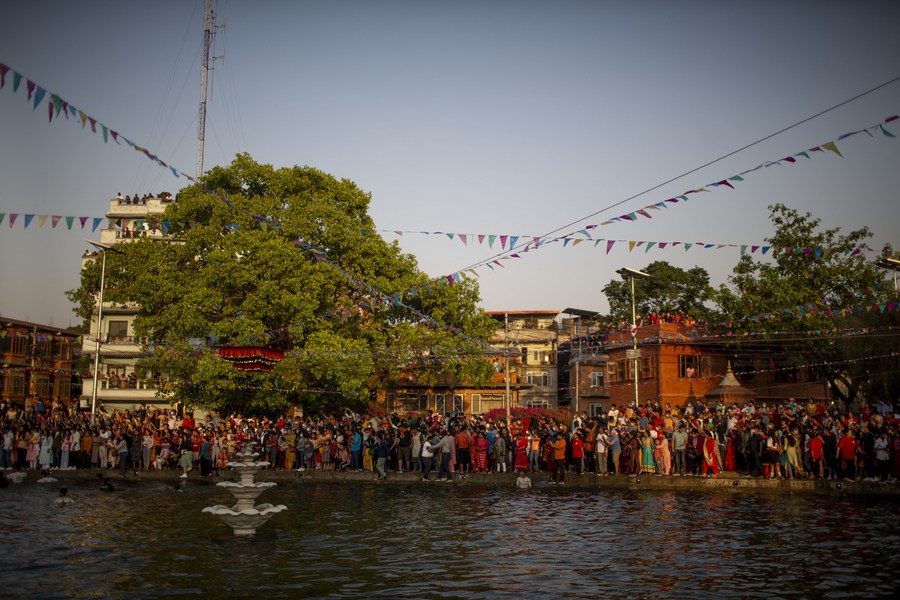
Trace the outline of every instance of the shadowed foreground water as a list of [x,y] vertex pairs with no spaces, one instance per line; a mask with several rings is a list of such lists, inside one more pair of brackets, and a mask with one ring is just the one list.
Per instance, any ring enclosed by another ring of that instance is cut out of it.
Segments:
[[18,485],[0,491],[0,596],[7,598],[172,598],[211,595],[221,598],[297,598],[312,597],[365,598],[544,597],[548,592],[565,597],[595,597],[603,593],[626,594],[630,597],[888,597],[897,590],[900,565],[900,509],[894,499],[652,492],[600,492],[547,488],[522,492],[441,485],[401,486],[342,483],[281,486],[263,494],[257,502],[285,503],[290,510],[273,517],[254,538],[235,538],[229,528],[201,508],[230,501],[230,494],[215,486],[191,484],[181,493],[158,481],[128,485],[123,491],[104,493],[87,484],[69,491],[78,503],[61,507],[55,504],[56,486]]

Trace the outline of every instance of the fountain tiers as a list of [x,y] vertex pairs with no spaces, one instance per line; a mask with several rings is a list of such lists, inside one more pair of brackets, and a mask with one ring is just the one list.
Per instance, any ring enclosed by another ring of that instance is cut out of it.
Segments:
[[288,509],[283,505],[275,505],[267,503],[254,506],[254,500],[264,491],[278,484],[271,482],[255,482],[255,473],[271,463],[253,460],[260,454],[252,451],[253,444],[248,444],[235,456],[238,460],[227,463],[226,466],[238,472],[241,482],[221,482],[216,485],[226,488],[238,501],[233,507],[218,505],[204,508],[201,512],[207,512],[219,517],[232,528],[236,536],[251,536],[256,533],[256,529],[274,515]]

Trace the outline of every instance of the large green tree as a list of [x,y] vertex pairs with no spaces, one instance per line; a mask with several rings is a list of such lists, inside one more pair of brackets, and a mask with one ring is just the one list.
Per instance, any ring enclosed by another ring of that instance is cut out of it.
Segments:
[[[292,402],[314,410],[325,404],[363,405],[374,391],[424,363],[457,377],[477,382],[491,374],[490,363],[476,357],[493,330],[493,321],[477,308],[478,286],[466,279],[451,285],[431,284],[412,256],[402,253],[396,243],[388,244],[377,234],[368,212],[370,196],[347,179],[340,180],[311,167],[274,168],[239,154],[230,166],[210,169],[200,184],[183,189],[161,220],[169,224],[169,244],[144,238],[116,247],[122,252],[108,254],[105,300],[138,306],[134,334],[151,339],[155,349],[149,368],[172,373],[177,383],[174,396],[193,406],[239,406],[280,407]],[[215,345],[259,345],[286,350],[288,356],[271,372],[238,371],[217,356]],[[69,292],[79,314],[88,318],[99,283],[99,265],[90,263],[83,269],[81,288]]]
[[889,355],[899,349],[896,336],[889,329],[896,316],[882,313],[894,292],[885,284],[885,276],[866,251],[871,232],[866,227],[844,234],[837,228],[822,230],[820,220],[808,213],[802,214],[782,204],[768,207],[775,232],[767,241],[773,250],[767,259],[746,255],[741,257],[726,285],[719,288],[716,298],[734,333],[753,333],[753,343],[740,342],[742,352],[758,351],[776,358],[779,369],[807,366],[830,383],[833,392],[848,404],[862,391],[871,393],[897,388],[897,358]]
[[[707,271],[700,267],[694,267],[686,271],[663,261],[654,261],[641,270],[651,276],[645,279],[635,279],[635,305],[637,314],[646,316],[655,313],[659,315],[672,314],[689,315],[698,320],[705,320],[712,310],[706,306],[712,292]],[[610,306],[610,317],[614,320],[631,320],[631,280],[613,279],[603,289]]]

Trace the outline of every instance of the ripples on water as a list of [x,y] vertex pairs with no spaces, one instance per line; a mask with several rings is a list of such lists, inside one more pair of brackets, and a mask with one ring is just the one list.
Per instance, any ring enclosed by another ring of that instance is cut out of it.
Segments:
[[629,598],[717,597],[755,598],[820,596],[826,598],[893,596],[900,560],[900,509],[894,499],[612,491],[597,492],[541,488],[523,492],[434,484],[419,486],[364,485],[351,483],[288,485],[264,493],[257,502],[285,503],[290,510],[274,516],[253,538],[235,538],[229,527],[200,509],[211,504],[229,503],[230,495],[215,486],[191,484],[182,494],[157,482],[131,483],[123,492],[103,493],[88,484],[69,491],[78,504],[61,507],[55,504],[56,488],[22,484],[0,491],[0,598],[177,598],[212,594],[219,597],[450,598],[465,597],[532,598],[551,593],[566,597],[595,597],[604,593],[627,594]]

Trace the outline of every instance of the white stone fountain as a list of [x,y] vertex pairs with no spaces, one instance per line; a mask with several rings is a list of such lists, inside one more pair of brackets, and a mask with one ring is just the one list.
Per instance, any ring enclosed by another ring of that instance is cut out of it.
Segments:
[[278,484],[271,482],[254,482],[256,472],[265,467],[269,466],[270,462],[254,460],[260,454],[253,451],[254,443],[245,444],[241,452],[235,455],[235,461],[229,462],[226,466],[237,471],[240,477],[240,482],[227,481],[216,484],[225,488],[237,499],[237,503],[232,507],[217,505],[204,508],[202,512],[208,512],[219,517],[227,524],[232,527],[236,536],[251,536],[256,533],[256,529],[274,515],[288,509],[283,505],[274,505],[267,503],[254,506],[254,500],[264,491]]

